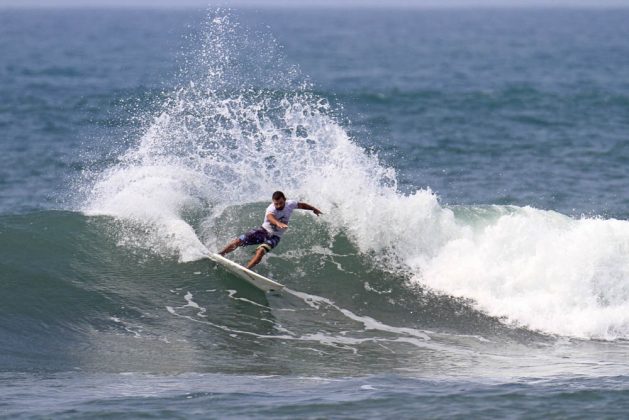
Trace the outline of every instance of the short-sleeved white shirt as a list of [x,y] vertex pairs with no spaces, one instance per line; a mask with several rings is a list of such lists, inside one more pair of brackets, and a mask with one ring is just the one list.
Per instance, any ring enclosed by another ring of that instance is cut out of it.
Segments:
[[269,214],[273,214],[275,218],[279,221],[283,223],[288,224],[292,213],[294,209],[298,208],[298,202],[293,200],[287,200],[283,209],[281,210],[276,209],[274,204],[272,203],[268,206],[265,212],[265,217],[262,226],[264,228],[272,235],[277,235],[275,236],[281,237],[286,229],[279,229],[269,221],[267,215]]

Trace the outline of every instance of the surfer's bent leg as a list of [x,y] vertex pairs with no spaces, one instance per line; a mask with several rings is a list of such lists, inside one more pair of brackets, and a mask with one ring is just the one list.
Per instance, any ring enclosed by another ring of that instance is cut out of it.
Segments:
[[247,265],[247,268],[250,269],[256,265],[260,262],[267,251],[265,247],[261,246],[256,249],[256,252],[252,258]]
[[256,250],[255,254],[252,258],[247,265],[247,268],[250,269],[259,263],[262,259],[265,254],[275,247],[279,243],[280,239],[279,237],[274,235],[269,237],[268,233],[264,240]]
[[241,235],[237,238],[230,242],[219,254],[223,256],[233,251],[237,248],[241,246],[246,246],[260,244],[266,241],[269,235],[267,231],[261,227],[251,229],[251,230]]
[[223,256],[233,251],[240,246],[244,245],[241,240],[240,238],[236,238],[227,245],[224,249],[219,252],[219,255]]

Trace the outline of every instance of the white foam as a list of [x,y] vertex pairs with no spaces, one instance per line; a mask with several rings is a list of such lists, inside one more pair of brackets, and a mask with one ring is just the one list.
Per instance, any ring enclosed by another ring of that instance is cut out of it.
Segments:
[[248,299],[240,297],[238,297],[234,296],[238,293],[237,290],[232,289],[228,289],[227,291],[228,293],[228,297],[231,299],[245,302],[252,305],[264,308],[268,308],[268,306],[263,305]]
[[515,323],[549,333],[579,337],[608,339],[629,337],[629,222],[616,220],[588,219],[575,220],[554,212],[523,208],[512,214],[502,216],[476,233],[468,232],[440,247],[435,257],[429,260],[409,255],[407,261],[416,274],[415,280],[452,295],[473,299],[479,307],[492,315],[504,317]]
[[410,328],[391,326],[378,321],[368,316],[360,316],[349,310],[339,307],[332,300],[318,296],[292,290],[285,287],[285,291],[299,298],[312,308],[319,309],[324,305],[333,308],[351,320],[361,323],[365,330],[374,330],[418,338],[427,341],[432,339],[423,331]]
[[191,307],[199,310],[199,311],[196,316],[203,317],[207,317],[206,312],[206,308],[200,306],[200,305],[193,301],[193,295],[191,292],[187,292],[183,299],[185,299],[187,303],[184,307]]

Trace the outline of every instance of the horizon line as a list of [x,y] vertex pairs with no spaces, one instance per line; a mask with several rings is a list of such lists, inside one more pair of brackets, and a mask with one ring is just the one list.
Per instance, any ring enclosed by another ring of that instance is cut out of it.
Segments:
[[349,4],[316,4],[308,3],[299,5],[291,4],[256,4],[245,3],[228,6],[210,5],[205,6],[185,4],[181,5],[174,5],[157,4],[145,5],[121,4],[117,5],[97,4],[92,5],[78,4],[41,5],[25,4],[0,4],[0,10],[49,10],[53,9],[64,10],[214,10],[218,9],[231,10],[263,10],[267,9],[306,10],[465,10],[469,11],[474,10],[616,10],[629,9],[629,4],[521,4],[507,5],[503,3],[499,4],[478,4],[474,5],[452,4],[427,4],[423,5],[395,4],[384,5],[380,4],[363,4],[359,5]]

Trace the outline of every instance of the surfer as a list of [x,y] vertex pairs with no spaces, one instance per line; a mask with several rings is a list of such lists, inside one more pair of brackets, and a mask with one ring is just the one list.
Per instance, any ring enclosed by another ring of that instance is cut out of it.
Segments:
[[230,242],[219,254],[224,256],[241,246],[258,245],[255,254],[247,264],[247,268],[250,269],[260,262],[265,254],[279,244],[282,234],[286,231],[293,210],[298,209],[309,210],[318,216],[323,213],[320,210],[306,203],[292,200],[287,200],[283,192],[277,191],[272,194],[272,202],[267,208],[265,212],[265,217],[262,226],[250,230]]

